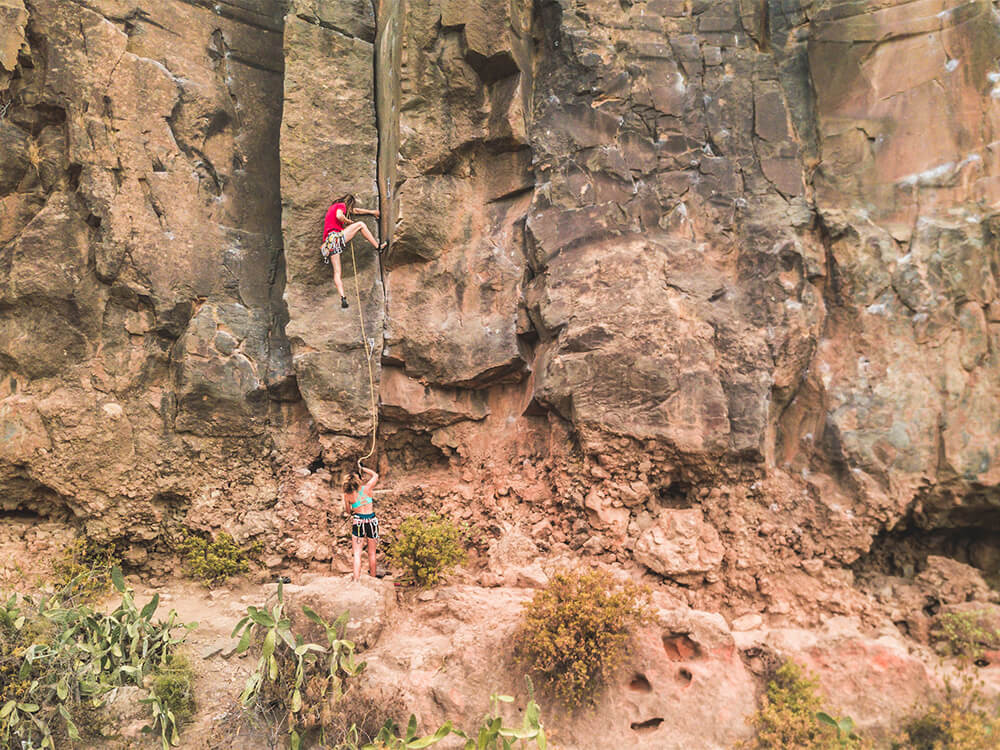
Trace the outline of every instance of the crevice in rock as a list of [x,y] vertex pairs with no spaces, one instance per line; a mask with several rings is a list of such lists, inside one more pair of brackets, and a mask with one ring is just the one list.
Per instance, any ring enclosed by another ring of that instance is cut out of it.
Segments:
[[30,475],[23,469],[3,478],[4,497],[0,501],[0,517],[4,522],[18,520],[32,523],[46,521],[55,521],[67,523],[78,516],[69,497]]
[[688,483],[681,481],[675,481],[664,487],[657,489],[657,497],[658,503],[661,507],[671,509],[686,509],[694,506],[694,502],[691,491],[693,486]]
[[[234,134],[234,140],[240,128],[239,103],[232,86],[232,72],[229,65],[229,61],[231,57],[231,50],[226,40],[222,30],[217,28],[213,32],[211,37],[212,45],[208,49],[209,55],[212,59],[218,74],[229,96],[233,111],[233,117],[236,127]],[[221,132],[228,123],[220,115],[224,113],[218,113],[204,135],[206,140],[217,132]]]
[[396,471],[402,470],[427,469],[431,467],[447,465],[448,455],[442,448],[434,444],[432,434],[389,422],[380,423],[379,434],[379,449]]
[[644,733],[656,731],[664,721],[664,719],[660,717],[656,717],[640,722],[634,722],[630,723],[630,727],[632,730],[640,733]]
[[[872,542],[869,553],[853,565],[854,573],[861,579],[875,572],[910,579],[924,570],[931,555],[949,558],[978,569],[986,581],[994,587],[1000,586],[1000,508],[995,505],[1000,498],[982,495],[979,502],[966,498],[956,502],[953,497],[950,512],[935,514],[931,508],[928,515],[919,516],[914,514],[891,530],[883,531]],[[923,500],[920,505],[930,505],[929,500]]]
[[[334,32],[351,39],[360,39],[345,28],[336,25],[330,22],[314,16],[309,16],[305,14],[297,14],[296,17],[305,22]],[[365,39],[360,40],[363,41],[370,41]]]
[[688,634],[682,633],[667,633],[662,636],[662,641],[665,653],[670,660],[675,661],[686,661],[700,656],[701,650],[697,643],[690,638]]
[[636,692],[644,693],[648,693],[652,692],[652,687],[648,679],[642,674],[636,674],[630,682],[629,685],[629,689]]

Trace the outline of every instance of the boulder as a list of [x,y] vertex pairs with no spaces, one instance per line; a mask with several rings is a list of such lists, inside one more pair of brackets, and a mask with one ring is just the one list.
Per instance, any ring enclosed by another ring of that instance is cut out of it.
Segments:
[[302,612],[302,606],[308,606],[328,623],[332,623],[346,611],[349,615],[344,637],[354,642],[359,649],[369,649],[376,645],[383,630],[392,623],[396,610],[395,588],[393,582],[374,579],[364,575],[360,581],[354,582],[348,577],[328,578],[324,577],[314,578],[301,584],[285,584],[284,589],[286,612],[292,621],[293,629],[309,641],[325,645],[327,641],[326,635],[319,626],[306,618]]
[[724,549],[716,529],[705,521],[700,509],[662,510],[655,524],[644,531],[636,541],[634,552],[637,561],[663,576],[673,578],[681,582],[696,582],[702,580],[704,574],[717,570],[723,559]]
[[693,746],[716,749],[729,748],[752,733],[748,720],[757,706],[754,680],[744,666],[724,620],[718,615],[683,608],[655,611],[656,626],[644,628],[636,634],[633,651],[618,676],[600,698],[597,712],[579,717],[571,731],[576,747],[589,750],[626,744],[639,749],[667,748],[677,750]]

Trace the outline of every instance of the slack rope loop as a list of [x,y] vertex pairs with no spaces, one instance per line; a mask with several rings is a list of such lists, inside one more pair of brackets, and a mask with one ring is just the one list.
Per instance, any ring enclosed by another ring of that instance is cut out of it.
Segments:
[[354,282],[356,293],[356,301],[359,317],[362,341],[366,355],[368,369],[372,416],[371,445],[368,453],[356,461],[359,467],[363,466],[362,462],[374,455],[378,420],[378,414],[374,386],[374,378],[371,357],[374,350],[370,350],[366,333],[361,301],[355,252],[353,242],[350,241],[352,262],[354,273]]

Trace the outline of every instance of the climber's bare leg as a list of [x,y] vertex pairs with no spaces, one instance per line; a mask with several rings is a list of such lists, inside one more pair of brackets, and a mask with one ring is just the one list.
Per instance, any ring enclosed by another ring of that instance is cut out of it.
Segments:
[[342,281],[342,271],[340,254],[335,254],[331,256],[331,260],[334,276],[334,282],[340,296],[345,297],[344,287]]
[[345,242],[349,242],[359,231],[364,237],[373,247],[378,248],[378,244],[365,222],[357,221],[344,228],[343,233]]
[[353,581],[360,581],[362,539],[352,534],[353,560]]
[[370,576],[375,577],[376,575],[376,550],[377,540],[368,537],[367,544],[368,548],[369,566]]

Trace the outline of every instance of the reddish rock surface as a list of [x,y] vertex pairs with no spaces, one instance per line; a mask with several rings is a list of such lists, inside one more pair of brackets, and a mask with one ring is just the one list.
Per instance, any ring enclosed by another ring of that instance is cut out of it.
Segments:
[[[263,541],[271,564],[345,566],[347,550],[336,482],[375,439],[373,461],[385,478],[379,508],[388,540],[405,516],[444,511],[472,529],[466,606],[486,612],[488,600],[515,602],[558,568],[596,562],[648,583],[680,607],[722,615],[764,652],[807,660],[834,697],[900,680],[924,695],[916,656],[904,657],[901,638],[924,645],[941,608],[992,601],[1000,564],[1000,322],[996,144],[1000,112],[1000,36],[992,3],[949,0],[776,2],[647,0],[379,1],[0,0],[0,501],[11,522],[0,548],[58,549],[71,527],[122,547],[135,565],[162,570],[169,540],[181,525]],[[646,633],[638,689],[618,685],[599,715],[638,746],[664,747],[670,725],[700,727],[693,709],[663,709],[689,695],[746,706],[748,678],[730,654],[711,657],[723,679],[679,686]],[[319,252],[323,212],[344,191],[383,214],[370,224],[391,247],[379,257],[359,238],[342,260],[351,308],[342,310]],[[429,667],[414,665],[414,706],[470,709],[481,697],[440,682]],[[903,691],[875,707],[842,703],[863,726],[885,727],[915,695]],[[441,607],[442,623],[460,633],[459,603]],[[698,737],[722,745],[746,730],[734,719],[732,734]],[[843,677],[858,659],[886,669]],[[848,616],[852,633],[818,629]],[[489,665],[470,649],[467,673]],[[690,661],[683,637],[667,650]],[[799,632],[782,646],[768,633]]]

